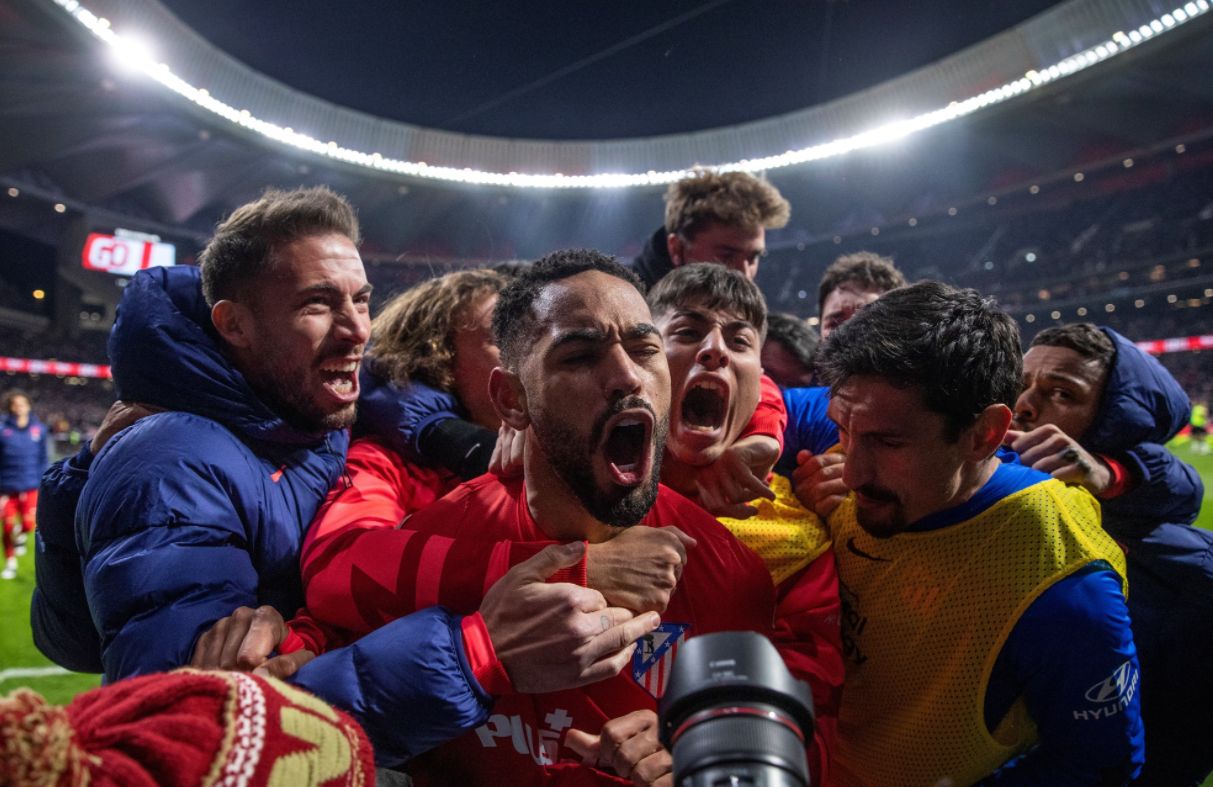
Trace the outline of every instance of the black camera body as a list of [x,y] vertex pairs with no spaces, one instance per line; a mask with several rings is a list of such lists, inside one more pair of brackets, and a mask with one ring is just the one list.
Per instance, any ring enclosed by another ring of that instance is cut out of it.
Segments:
[[689,639],[682,647],[673,666],[670,684],[659,704],[660,740],[672,753],[675,784],[681,787],[807,787],[811,784],[805,750],[814,728],[813,702],[807,684],[791,676],[774,646],[762,635],[752,632],[719,632]]

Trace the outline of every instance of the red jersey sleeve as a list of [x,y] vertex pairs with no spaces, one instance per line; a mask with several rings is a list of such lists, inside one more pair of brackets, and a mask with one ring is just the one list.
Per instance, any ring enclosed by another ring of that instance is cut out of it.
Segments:
[[764,374],[760,379],[760,400],[752,417],[738,439],[758,435],[770,436],[777,440],[781,453],[784,446],[784,433],[788,419],[787,412],[781,390],[771,378]]
[[[429,528],[416,528],[403,520],[416,512],[431,507],[455,484],[455,478],[408,463],[376,440],[361,440],[350,446],[345,477],[330,492],[303,544],[301,566],[308,612],[320,626],[334,626],[355,635],[365,634],[393,619],[439,604],[461,614],[476,611],[487,588],[514,565],[534,555],[551,542],[516,542],[437,535]],[[458,516],[458,512],[438,504],[435,516]],[[577,581],[576,571],[560,579]],[[579,574],[584,585],[584,567]]]
[[321,623],[309,614],[305,608],[297,611],[294,617],[286,623],[287,634],[277,648],[278,654],[288,654],[305,648],[318,655],[329,650],[349,644],[350,638],[344,632]]
[[841,606],[834,553],[828,550],[799,572],[786,580],[777,589],[775,631],[772,639],[792,674],[806,681],[812,690],[816,719],[814,745],[809,751],[811,769],[816,783],[828,783],[830,753],[836,745],[838,712],[844,676],[841,635]]

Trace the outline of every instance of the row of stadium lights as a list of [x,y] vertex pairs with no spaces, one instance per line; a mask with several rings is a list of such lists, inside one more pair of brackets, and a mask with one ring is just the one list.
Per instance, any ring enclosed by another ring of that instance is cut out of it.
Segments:
[[[1203,298],[1190,298],[1181,302],[1177,294],[1169,294],[1166,299],[1167,303],[1178,308],[1196,308],[1208,304],[1210,299],[1213,299],[1213,288],[1206,288],[1203,293]],[[1081,318],[1089,315],[1090,311],[1087,307],[1083,306],[1075,310],[1076,316]],[[1062,310],[1052,310],[1049,314],[1049,318],[1056,321],[1062,319],[1063,315]],[[1133,304],[1136,309],[1143,309],[1148,304],[1145,299],[1137,298]],[[1108,303],[1104,305],[1104,313],[1113,313],[1117,310],[1115,303]],[[1034,313],[1029,313],[1024,316],[1024,321],[1030,324],[1035,322],[1037,318]],[[811,326],[819,326],[819,317],[813,316],[807,319],[807,323]],[[802,290],[798,292],[799,298],[803,299],[808,296],[806,291]]]
[[[175,75],[166,63],[157,63],[148,48],[135,39],[115,33],[107,19],[95,15],[76,0],[52,1],[112,49],[121,61],[202,108],[226,120],[282,144],[345,163],[400,175],[459,183],[524,188],[619,188],[668,184],[689,175],[688,169],[631,173],[604,173],[588,175],[505,173],[431,165],[353,149],[332,140],[326,142],[260,118],[247,109],[237,109]],[[772,156],[718,164],[710,168],[722,171],[760,172],[830,158],[900,140],[909,135],[998,104],[1084,70],[1210,11],[1209,0],[1193,0],[1127,33],[1119,30],[1108,40],[1039,71],[1030,69],[1023,77],[964,100],[908,119],[896,120],[858,134]]]
[[[1202,298],[1189,298],[1181,301],[1177,294],[1169,294],[1166,299],[1167,303],[1177,308],[1197,308],[1208,304],[1213,297],[1213,288],[1208,288],[1204,290]],[[1148,304],[1145,299],[1138,298],[1134,300],[1133,304],[1136,309],[1143,309]],[[1063,314],[1061,310],[1052,310],[1049,314],[1049,319],[1058,320],[1062,319]],[[1085,317],[1090,313],[1086,307],[1080,307],[1075,310],[1076,317]],[[1113,313],[1117,310],[1115,303],[1107,303],[1104,307],[1105,313]],[[1031,323],[1036,322],[1036,314],[1029,313],[1024,316],[1024,322]]]

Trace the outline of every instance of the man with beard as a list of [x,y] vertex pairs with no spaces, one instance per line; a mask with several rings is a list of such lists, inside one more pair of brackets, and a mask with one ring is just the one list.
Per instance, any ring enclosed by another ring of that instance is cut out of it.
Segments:
[[[717,173],[703,169],[671,185],[665,196],[665,222],[648,240],[641,254],[630,265],[647,290],[675,268],[698,261],[720,264],[753,280],[766,250],[765,231],[787,225],[791,207],[774,186],[762,178],[740,172]],[[407,394],[409,417],[400,428],[415,459],[425,465],[440,465],[467,480],[487,471],[497,434],[462,418],[457,403],[448,395],[427,385],[414,385]],[[741,516],[747,488],[752,477],[764,475],[778,457],[787,416],[779,389],[771,379],[764,379],[761,399],[744,437],[749,441],[746,452],[754,461],[739,482],[735,482],[737,462],[718,467],[709,483],[718,494],[710,493],[699,501],[718,515]]]
[[1007,432],[1020,383],[1019,331],[1010,317],[975,292],[928,282],[894,290],[863,308],[828,337],[818,367],[830,389],[829,416],[837,426],[847,456],[842,477],[850,493],[830,519],[843,603],[843,640],[846,671],[833,776],[839,785],[974,783],[1064,785],[1125,783],[1137,773],[1143,760],[1138,664],[1123,592],[1125,556],[1100,526],[1098,502],[1084,489],[995,456]]
[[[629,779],[649,783],[668,773],[671,759],[656,739],[655,700],[663,694],[674,654],[688,636],[724,630],[768,631],[774,612],[773,587],[762,562],[703,510],[658,482],[670,407],[670,375],[661,339],[633,275],[609,258],[588,250],[555,253],[535,264],[502,292],[492,320],[503,362],[490,377],[490,391],[498,414],[526,440],[523,477],[504,479],[490,474],[465,484],[408,520],[408,528],[454,537],[604,542],[634,525],[677,526],[697,541],[658,628],[637,647],[630,672],[574,691],[501,697],[487,724],[418,760],[411,770],[420,783],[616,783]],[[605,723],[614,719],[629,741],[613,757],[595,745]],[[598,762],[599,754],[615,767]]]
[[[586,589],[544,580],[580,560],[583,549],[554,547],[517,566],[488,590],[480,607],[461,618],[435,606],[394,622],[356,643],[310,660],[307,623],[281,624],[303,602],[298,563],[304,528],[341,472],[358,393],[357,372],[369,333],[369,286],[357,248],[359,228],[351,205],[328,189],[269,192],[226,218],[202,253],[200,266],[142,271],[127,288],[109,347],[120,396],[173,409],[149,415],[110,439],[92,462],[76,510],[75,540],[54,529],[58,555],[39,578],[47,595],[59,596],[82,584],[83,594],[58,599],[54,608],[76,612],[86,594],[108,681],[192,664],[207,667],[243,659],[247,638],[231,632],[244,626],[262,654],[243,669],[286,663],[298,684],[352,713],[367,730],[381,764],[394,765],[485,721],[495,691],[563,689],[617,674],[630,656],[627,645],[649,630],[629,612],[610,609]],[[64,559],[78,543],[77,562]],[[274,646],[282,655],[265,660]]]

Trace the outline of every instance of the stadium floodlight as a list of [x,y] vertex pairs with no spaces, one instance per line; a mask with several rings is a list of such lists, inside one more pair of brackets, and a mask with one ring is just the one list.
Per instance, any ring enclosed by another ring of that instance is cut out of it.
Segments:
[[[123,63],[220,118],[277,143],[349,165],[407,177],[468,184],[518,188],[571,189],[612,189],[669,184],[689,175],[692,167],[658,171],[583,174],[498,172],[445,166],[430,166],[426,162],[401,159],[379,152],[368,152],[349,147],[336,140],[321,141],[308,134],[264,120],[254,109],[238,108],[175,75],[168,64],[155,61],[150,48],[135,38],[115,32],[107,19],[96,16],[78,0],[48,0],[114,50]],[[707,169],[756,173],[828,159],[894,142],[916,133],[1002,103],[1063,78],[1068,77],[1135,47],[1156,36],[1177,28],[1210,10],[1209,0],[1193,0],[1128,32],[1118,31],[1109,38],[1046,67],[1032,69],[1022,77],[970,97],[909,118],[888,121],[852,135],[772,155],[706,165]]]
[[152,49],[145,39],[137,35],[116,36],[110,51],[119,67],[122,71],[137,73],[145,73],[156,65]]

